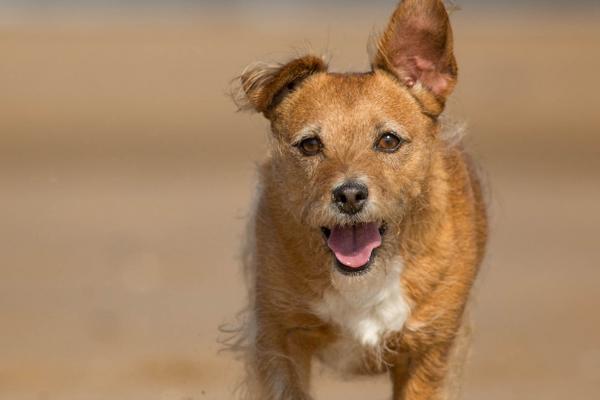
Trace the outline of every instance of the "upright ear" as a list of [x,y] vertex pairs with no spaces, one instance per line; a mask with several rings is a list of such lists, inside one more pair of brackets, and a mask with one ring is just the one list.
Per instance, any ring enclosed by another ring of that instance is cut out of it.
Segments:
[[453,36],[447,12],[442,0],[403,0],[396,9],[385,31],[378,41],[376,53],[372,62],[373,68],[385,69],[395,75],[406,87],[410,88],[417,99],[421,101],[427,111],[435,116],[439,115],[443,110],[446,99],[453,89],[456,83],[458,69],[453,52]]
[[241,91],[240,95],[236,100],[237,105],[242,109],[251,109],[264,114],[267,118],[271,118],[271,113],[278,104],[304,80],[313,74],[327,70],[327,65],[321,58],[309,55],[294,60],[286,64],[269,65],[265,64],[258,64],[252,65],[245,70],[240,77],[241,83]]

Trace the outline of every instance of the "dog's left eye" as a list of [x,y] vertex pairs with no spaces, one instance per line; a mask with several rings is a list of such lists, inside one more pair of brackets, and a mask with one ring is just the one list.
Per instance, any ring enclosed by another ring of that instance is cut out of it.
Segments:
[[397,151],[404,142],[404,140],[399,137],[395,134],[391,132],[386,132],[379,138],[375,145],[375,149],[379,151],[388,152],[388,153]]
[[307,138],[300,142],[297,146],[300,150],[305,156],[314,156],[320,153],[322,149],[322,143],[319,138],[315,137]]

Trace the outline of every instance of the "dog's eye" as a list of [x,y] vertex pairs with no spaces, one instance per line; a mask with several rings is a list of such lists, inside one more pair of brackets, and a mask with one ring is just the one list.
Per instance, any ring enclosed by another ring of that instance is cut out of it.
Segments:
[[309,156],[314,156],[320,153],[322,149],[322,142],[317,137],[308,138],[303,140],[297,146],[304,155]]
[[376,150],[389,153],[397,151],[404,142],[404,140],[399,137],[395,134],[391,132],[386,132],[379,138],[375,146]]

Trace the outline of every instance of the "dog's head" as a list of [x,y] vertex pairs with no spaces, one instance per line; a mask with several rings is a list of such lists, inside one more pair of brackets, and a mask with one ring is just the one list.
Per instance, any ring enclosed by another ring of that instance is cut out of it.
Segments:
[[328,73],[326,64],[319,57],[309,56],[296,59],[284,65],[270,66],[261,65],[250,67],[241,77],[246,106],[264,114],[271,122],[273,135],[272,146],[272,166],[276,169],[278,190],[284,194],[284,208],[302,223],[321,233],[341,273],[356,274],[367,270],[376,257],[392,257],[393,237],[399,234],[402,221],[418,204],[427,186],[432,153],[438,145],[438,118],[456,82],[457,70],[452,47],[452,34],[447,12],[441,0],[404,0],[395,11],[387,28],[379,40],[372,62],[372,71],[358,74]]

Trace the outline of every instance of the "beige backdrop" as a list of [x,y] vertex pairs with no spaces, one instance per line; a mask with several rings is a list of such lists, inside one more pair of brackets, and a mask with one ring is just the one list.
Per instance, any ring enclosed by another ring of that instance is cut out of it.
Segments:
[[[261,159],[269,131],[261,117],[236,112],[227,94],[229,82],[245,65],[258,59],[281,60],[308,47],[330,54],[335,70],[366,69],[366,36],[384,22],[389,9],[337,9],[323,7],[308,13],[260,10],[146,14],[34,14],[2,15],[0,28],[0,399],[104,399],[227,400],[241,370],[228,354],[218,355],[217,326],[233,319],[245,296],[237,257],[254,184],[255,163]],[[487,174],[492,202],[492,236],[488,258],[475,295],[476,334],[466,385],[466,399],[596,399],[600,390],[600,114],[599,110],[600,30],[598,10],[545,11],[528,9],[477,13],[466,9],[453,15],[461,80],[450,110],[453,116],[468,123],[468,142]],[[317,379],[317,399],[388,399],[386,379],[339,382],[327,374]]]

